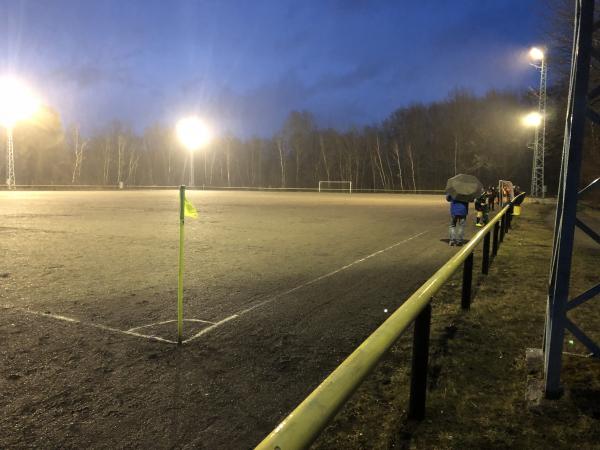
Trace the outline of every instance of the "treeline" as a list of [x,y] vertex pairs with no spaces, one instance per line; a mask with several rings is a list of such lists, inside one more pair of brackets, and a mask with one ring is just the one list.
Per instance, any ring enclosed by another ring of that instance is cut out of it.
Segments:
[[[447,178],[461,172],[475,174],[486,184],[505,177],[527,187],[531,172],[531,152],[527,147],[534,133],[520,126],[520,116],[531,107],[532,101],[519,94],[493,91],[479,97],[464,91],[455,91],[445,101],[413,105],[398,109],[380,124],[343,131],[319,128],[313,116],[307,111],[290,113],[280,132],[270,138],[239,139],[233,136],[219,136],[206,148],[193,154],[196,186],[315,188],[320,180],[350,180],[357,189],[423,190],[444,188]],[[169,186],[189,183],[190,155],[177,141],[172,126],[154,125],[139,136],[122,124],[116,123],[94,136],[83,136],[75,126],[63,131],[56,113],[47,110],[43,117],[31,123],[19,125],[14,131],[16,184],[70,184],[117,185],[120,181],[127,185]]]

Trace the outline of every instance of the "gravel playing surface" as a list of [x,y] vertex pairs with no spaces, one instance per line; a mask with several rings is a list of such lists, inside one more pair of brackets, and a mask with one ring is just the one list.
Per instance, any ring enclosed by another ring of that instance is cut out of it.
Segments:
[[188,197],[200,211],[200,218],[186,220],[185,319],[185,339],[193,339],[181,347],[143,337],[154,336],[168,341],[176,340],[176,306],[178,230],[178,194],[174,191],[126,191],[118,192],[0,192],[0,413],[0,447],[77,448],[248,448],[256,444],[338,364],[455,251],[439,240],[447,237],[447,204],[442,196],[190,191]]

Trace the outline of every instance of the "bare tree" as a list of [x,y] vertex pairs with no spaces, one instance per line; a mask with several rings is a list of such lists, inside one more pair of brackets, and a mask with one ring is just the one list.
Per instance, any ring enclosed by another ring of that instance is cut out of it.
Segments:
[[74,127],[74,152],[75,156],[72,175],[72,183],[73,185],[76,181],[80,182],[81,178],[81,171],[83,159],[83,152],[89,141],[85,140],[81,141],[80,137],[79,126]]
[[283,141],[281,137],[278,137],[276,141],[277,141],[277,146],[279,153],[280,162],[281,170],[281,187],[284,188],[286,187],[285,166],[285,158],[283,146]]
[[104,155],[103,176],[103,184],[106,185],[109,183],[110,174],[110,170],[111,154],[110,136],[106,136],[105,141]]
[[320,147],[322,158],[324,163],[325,171],[326,171],[327,181],[330,181],[330,173],[329,166],[327,160],[327,158],[325,152],[325,148],[323,136],[321,133],[319,136]]
[[379,136],[380,135],[376,134],[376,152],[377,158],[376,163],[380,177],[382,185],[382,188],[386,189],[388,187],[387,184],[387,179],[385,173],[381,156],[380,143]]
[[411,165],[412,176],[413,184],[413,189],[416,193],[417,188],[415,178],[414,163],[412,150],[412,146],[409,142],[408,147],[408,153]]
[[122,180],[122,163],[124,155],[126,143],[125,138],[123,135],[119,134],[118,136],[117,143],[118,158],[117,173],[117,182],[119,185]]
[[139,152],[137,152],[135,148],[132,148],[130,152],[129,151],[128,171],[126,180],[127,184],[135,184],[135,177],[137,170],[139,162],[140,157]]
[[394,141],[393,150],[396,157],[397,167],[398,165],[398,173],[400,185],[400,189],[404,191],[404,186],[402,170],[401,163],[399,147],[397,141]]

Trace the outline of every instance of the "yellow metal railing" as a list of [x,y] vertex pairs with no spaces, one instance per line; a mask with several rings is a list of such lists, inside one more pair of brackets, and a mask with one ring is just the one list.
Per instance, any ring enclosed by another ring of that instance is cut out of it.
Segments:
[[[462,305],[465,309],[469,308],[471,293],[471,276],[474,248],[484,240],[484,254],[482,272],[486,273],[489,266],[490,234],[492,232],[494,243],[491,253],[495,255],[499,245],[510,226],[511,217],[508,213],[517,198],[505,207],[460,250],[414,293],[345,360],[255,448],[262,450],[271,449],[285,450],[306,448],[311,444],[393,344],[416,319],[415,332],[415,345],[419,346],[425,353],[417,356],[413,355],[413,371],[420,368],[422,372],[424,362],[426,374],[429,332],[430,304],[432,298],[449,278],[464,264]],[[416,380],[411,386],[411,404],[408,413],[421,420],[424,413],[425,385],[424,380]],[[423,325],[418,324],[420,314]],[[425,336],[427,344],[423,345],[422,341]],[[415,388],[423,392],[412,392]]]

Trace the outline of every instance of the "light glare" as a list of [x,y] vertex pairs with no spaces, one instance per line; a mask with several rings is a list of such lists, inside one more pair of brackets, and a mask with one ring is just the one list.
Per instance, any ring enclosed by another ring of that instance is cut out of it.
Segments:
[[0,122],[4,127],[9,128],[13,127],[18,121],[27,119],[39,109],[39,101],[29,88],[17,79],[10,77],[0,78]]
[[208,128],[198,117],[193,116],[191,117],[183,118],[177,123],[176,130],[179,141],[189,150],[192,151],[196,150],[206,145],[210,139],[210,132]]
[[528,127],[537,127],[541,124],[542,120],[542,115],[538,112],[531,112],[523,117],[522,120],[523,124]]
[[530,58],[535,61],[539,61],[543,60],[545,55],[544,54],[543,50],[537,47],[534,47],[530,49],[529,54]]

